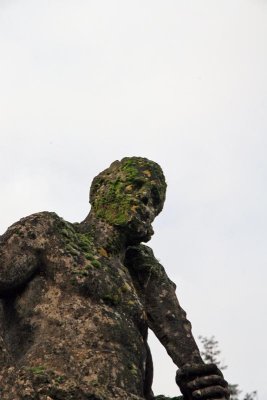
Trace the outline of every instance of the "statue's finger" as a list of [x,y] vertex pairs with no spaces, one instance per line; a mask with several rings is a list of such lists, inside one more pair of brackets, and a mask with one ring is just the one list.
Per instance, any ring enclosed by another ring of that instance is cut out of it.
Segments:
[[178,370],[176,376],[176,380],[178,384],[188,378],[196,376],[214,375],[218,375],[223,376],[221,372],[215,364],[194,364],[196,365],[191,365],[185,366]]
[[229,397],[229,391],[225,388],[221,386],[217,385],[219,386],[212,386],[201,389],[196,390],[192,392],[192,395],[194,399],[208,399],[221,398],[225,398]]
[[218,375],[208,375],[210,376],[198,377],[193,380],[187,383],[187,387],[190,389],[200,389],[204,387],[211,386],[215,386],[219,385],[225,387],[227,387],[228,384],[227,383],[223,378],[222,376]]

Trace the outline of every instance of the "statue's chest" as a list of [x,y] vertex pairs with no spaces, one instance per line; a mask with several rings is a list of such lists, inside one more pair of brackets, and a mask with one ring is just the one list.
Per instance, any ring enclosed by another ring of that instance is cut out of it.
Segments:
[[82,294],[115,307],[124,308],[128,310],[133,309],[139,309],[143,308],[139,297],[134,286],[131,276],[128,270],[118,259],[106,256],[102,256],[91,260],[87,260],[77,265],[73,268],[71,281],[75,287],[78,287]]
[[143,305],[138,295],[128,269],[123,264],[118,257],[110,255],[106,249],[97,245],[93,240],[84,235],[75,235],[75,237],[67,238],[60,250],[61,256],[60,261],[62,267],[56,269],[56,279],[59,285],[68,286],[68,290],[78,291],[81,295],[86,297],[99,304],[105,304],[123,314],[127,317],[142,325],[146,322],[146,317]]

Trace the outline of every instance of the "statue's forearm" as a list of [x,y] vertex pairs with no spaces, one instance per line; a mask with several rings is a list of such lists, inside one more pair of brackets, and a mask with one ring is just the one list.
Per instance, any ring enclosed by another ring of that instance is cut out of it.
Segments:
[[186,317],[186,313],[180,306],[175,294],[175,290],[171,282],[164,282],[160,284],[156,280],[152,279],[147,292],[146,303],[149,325],[166,349],[168,353],[176,365],[180,367],[186,364],[199,363],[203,363],[198,348],[191,331],[191,324]]

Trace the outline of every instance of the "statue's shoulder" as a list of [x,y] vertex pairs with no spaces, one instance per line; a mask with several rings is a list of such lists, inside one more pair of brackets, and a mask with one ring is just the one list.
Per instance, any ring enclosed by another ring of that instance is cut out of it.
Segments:
[[126,266],[130,267],[136,270],[150,270],[151,268],[155,268],[159,263],[155,256],[154,255],[153,251],[149,246],[142,244],[140,244],[136,246],[129,246],[127,249],[125,258],[125,262]]
[[53,212],[45,211],[35,213],[28,216],[22,218],[18,221],[12,224],[7,230],[1,237],[1,240],[4,240],[15,234],[21,237],[37,235],[39,235],[56,232],[57,227],[66,223],[63,219]]
[[137,246],[129,246],[126,252],[125,263],[129,270],[139,274],[139,276],[142,276],[144,280],[148,279],[157,282],[161,285],[165,283],[169,284],[175,288],[176,286],[169,278],[164,268],[158,259],[154,255],[153,251],[148,245],[141,244]]
[[130,246],[128,247],[126,251],[126,256],[129,257],[139,257],[148,259],[148,258],[152,259],[155,258],[153,251],[149,246],[142,244],[138,244],[140,245]]

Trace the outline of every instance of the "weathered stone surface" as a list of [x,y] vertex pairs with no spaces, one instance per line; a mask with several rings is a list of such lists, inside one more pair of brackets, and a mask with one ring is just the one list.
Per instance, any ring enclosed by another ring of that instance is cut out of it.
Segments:
[[68,223],[54,213],[41,212],[22,219],[10,227],[0,240],[0,396],[1,400],[141,400],[154,398],[151,389],[153,370],[151,357],[147,342],[148,326],[154,331],[177,366],[202,363],[199,352],[191,333],[191,326],[175,295],[175,285],[171,282],[150,248],[139,243],[149,240],[153,232],[151,224],[163,207],[166,185],[162,171],[157,164],[142,158],[127,158],[116,162],[94,179],[90,195],[92,208],[87,218],[81,223]]

